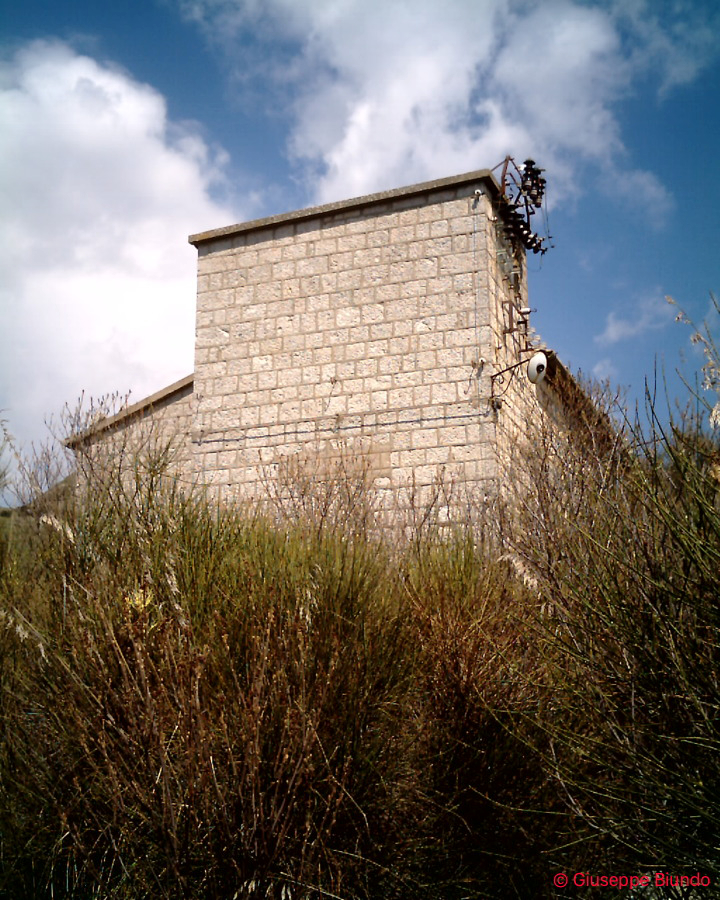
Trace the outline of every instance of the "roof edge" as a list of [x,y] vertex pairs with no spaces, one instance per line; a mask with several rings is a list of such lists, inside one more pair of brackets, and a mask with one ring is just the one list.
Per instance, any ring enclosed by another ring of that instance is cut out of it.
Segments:
[[319,217],[323,215],[357,208],[454,187],[481,180],[487,183],[495,196],[499,195],[500,187],[489,169],[482,169],[466,173],[379,192],[262,218],[190,235],[187,241],[195,246],[235,235]]
[[139,416],[150,408],[164,401],[171,399],[174,394],[180,393],[194,384],[194,372],[189,375],[121,410],[117,413],[98,422],[86,431],[80,434],[75,435],[64,441],[66,447],[75,448],[126,421]]

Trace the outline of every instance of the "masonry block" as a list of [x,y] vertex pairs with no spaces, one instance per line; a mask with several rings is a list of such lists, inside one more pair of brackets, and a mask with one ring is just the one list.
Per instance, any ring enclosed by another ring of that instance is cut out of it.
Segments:
[[[506,334],[508,302],[526,306],[525,264],[520,258],[521,282],[516,291],[505,276],[512,249],[494,222],[496,186],[488,172],[478,172],[198,235],[198,287],[195,371],[191,390],[187,385],[163,411],[164,420],[182,423],[186,437],[186,472],[227,495],[253,497],[262,491],[263,469],[282,457],[323,455],[340,442],[352,453],[367,455],[378,487],[390,497],[413,480],[429,489],[441,470],[469,483],[497,476],[496,447],[512,440],[538,401],[521,383],[506,396],[513,411],[489,412],[490,375],[517,360],[524,336]],[[483,357],[486,365],[479,378],[471,364]]]

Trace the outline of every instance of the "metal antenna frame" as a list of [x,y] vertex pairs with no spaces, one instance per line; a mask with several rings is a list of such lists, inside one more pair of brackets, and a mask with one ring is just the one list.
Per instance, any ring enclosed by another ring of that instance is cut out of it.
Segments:
[[542,208],[546,185],[546,181],[542,174],[544,170],[537,167],[533,159],[526,159],[521,171],[512,156],[507,156],[492,171],[496,171],[502,167],[500,179],[500,203],[504,205],[503,226],[513,243],[522,245],[527,250],[542,256],[546,253],[548,248],[544,243],[551,240],[549,233],[541,239],[530,224],[532,216]]

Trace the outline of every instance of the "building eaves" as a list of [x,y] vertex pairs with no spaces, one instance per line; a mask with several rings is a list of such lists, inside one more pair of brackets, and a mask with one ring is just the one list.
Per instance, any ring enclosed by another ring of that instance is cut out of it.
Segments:
[[400,200],[445,189],[449,190],[471,183],[482,182],[488,189],[493,199],[499,195],[500,189],[490,170],[484,169],[459,175],[443,178],[367,195],[258,219],[190,235],[188,241],[196,247],[222,239],[226,239],[249,232],[278,227],[344,212]]
[[191,374],[121,410],[116,414],[100,420],[87,430],[68,439],[64,442],[67,447],[74,449],[106,432],[110,431],[122,426],[131,420],[143,417],[153,409],[165,405],[175,399],[178,395],[188,393],[188,388],[192,389],[194,382],[194,373]]

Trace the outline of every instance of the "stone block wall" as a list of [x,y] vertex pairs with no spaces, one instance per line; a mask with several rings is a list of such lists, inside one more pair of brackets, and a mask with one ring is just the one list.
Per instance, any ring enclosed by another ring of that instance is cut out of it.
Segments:
[[538,398],[542,387],[531,384],[527,377],[527,362],[538,348],[532,346],[534,341],[529,315],[523,313],[528,307],[527,272],[525,253],[514,248],[504,234],[502,221],[499,217],[496,223],[494,251],[491,255],[491,264],[496,282],[503,285],[503,289],[494,291],[495,306],[491,313],[493,362],[490,382],[490,403],[495,413],[496,428],[495,441],[495,454],[498,484],[513,478],[517,446],[526,434],[528,421],[542,413]]
[[196,469],[202,482],[217,486],[221,495],[260,496],[264,477],[285,456],[304,460],[311,466],[336,453],[365,458],[376,487],[394,494],[411,484],[430,486],[442,471],[445,480],[476,483],[495,478],[498,413],[489,406],[491,374],[517,358],[519,335],[508,331],[509,307],[525,303],[524,270],[513,276],[497,254],[507,252],[493,205],[497,187],[488,172],[480,172],[193,236],[199,253],[195,377],[196,413],[192,433]]
[[168,472],[189,487],[197,482],[194,453],[191,436],[196,414],[196,401],[192,374],[144,399],[121,410],[117,414],[98,421],[92,429],[70,440],[68,444],[78,458],[78,472],[89,474],[100,467],[110,474],[120,467],[131,481],[136,472],[155,465],[161,456],[166,459]]

